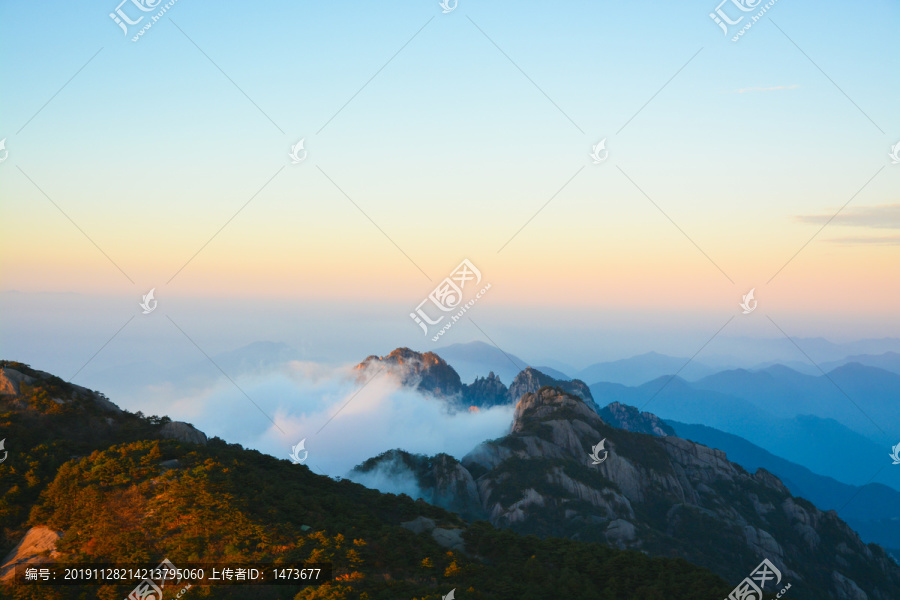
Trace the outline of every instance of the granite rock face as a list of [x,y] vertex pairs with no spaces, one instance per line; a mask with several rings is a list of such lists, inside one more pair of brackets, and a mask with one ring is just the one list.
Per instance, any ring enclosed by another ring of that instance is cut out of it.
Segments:
[[509,388],[509,398],[512,403],[517,403],[525,394],[534,393],[546,386],[559,388],[565,392],[576,396],[582,399],[586,405],[596,412],[599,410],[586,383],[577,379],[566,381],[555,379],[533,368],[529,367],[518,374]]
[[368,357],[356,367],[359,381],[364,381],[382,371],[399,379],[401,384],[432,395],[453,399],[461,396],[463,388],[459,375],[442,358],[431,352],[419,353],[407,348],[398,348],[386,356],[380,357],[373,355]]
[[205,434],[188,423],[173,421],[167,423],[160,428],[160,435],[165,438],[193,444],[206,445],[208,440]]
[[57,557],[56,544],[62,538],[62,533],[43,526],[37,526],[29,529],[21,540],[8,554],[0,565],[0,582],[12,579],[15,574],[15,566],[19,564],[30,564],[36,566],[51,561]]
[[[553,387],[525,393],[517,403],[509,435],[478,445],[458,462],[471,478],[451,467],[452,457],[444,458],[440,476],[416,479],[423,490],[438,489],[445,505],[451,492],[457,488],[470,506],[477,501],[477,511],[469,516],[520,532],[602,542],[620,548],[636,549],[654,555],[676,556],[709,568],[737,585],[766,557],[783,573],[782,586],[791,583],[790,596],[802,599],[829,598],[844,600],[895,600],[900,597],[900,569],[878,545],[866,545],[833,511],[822,512],[802,498],[794,498],[778,478],[761,468],[753,475],[729,460],[723,452],[673,436],[655,416],[621,404],[605,411],[615,422],[647,433],[614,428],[580,397]],[[606,439],[603,462],[594,465],[590,449],[601,440]],[[781,588],[765,590],[773,596]]]
[[[481,518],[482,514],[481,502],[476,483],[471,473],[457,460],[451,456],[443,454],[427,457],[396,449],[388,451],[357,466],[348,474],[348,478],[365,485],[396,493],[401,492],[413,497],[419,497],[430,503],[455,512],[466,517]],[[388,487],[380,486],[384,482],[394,482]]]
[[481,408],[488,408],[509,403],[508,389],[494,373],[491,371],[487,377],[477,377],[472,384],[464,385],[463,395],[465,403],[472,407]]
[[615,402],[608,405],[599,411],[601,418],[612,426],[629,431],[653,435],[661,437],[672,436],[676,434],[673,428],[667,424],[663,420],[649,412],[641,412],[636,408]]
[[[115,413],[122,413],[121,409],[102,394],[84,387],[67,382],[49,373],[31,368],[23,364],[16,363],[18,368],[8,366],[0,367],[0,395],[19,397],[22,393],[22,386],[33,386],[43,382],[52,383],[63,392],[58,396],[51,399],[58,404],[67,404],[79,399],[86,399],[106,412]],[[17,400],[24,405],[24,399]]]

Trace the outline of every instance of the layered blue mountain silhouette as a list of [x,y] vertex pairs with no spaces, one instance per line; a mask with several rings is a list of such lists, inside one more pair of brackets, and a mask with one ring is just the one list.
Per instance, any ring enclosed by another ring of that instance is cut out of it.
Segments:
[[894,437],[900,438],[900,375],[873,367],[850,363],[818,376],[806,375],[784,366],[778,365],[755,371],[739,369],[720,372],[694,382],[671,376],[660,377],[639,386],[629,386],[600,382],[591,385],[592,393],[601,405],[606,401],[620,402],[649,410],[665,419],[706,425],[744,438],[776,455],[848,484],[861,485],[868,483],[878,474],[878,481],[900,491],[900,471],[881,470]]

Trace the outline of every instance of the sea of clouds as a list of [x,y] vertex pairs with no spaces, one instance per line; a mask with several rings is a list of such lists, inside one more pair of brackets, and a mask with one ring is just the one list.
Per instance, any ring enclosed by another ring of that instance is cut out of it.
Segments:
[[[398,376],[375,367],[363,372],[348,366],[333,367],[311,362],[291,361],[267,371],[230,379],[223,376],[202,386],[186,389],[170,382],[132,391],[129,409],[136,410],[138,405],[145,414],[167,415],[174,420],[189,422],[207,434],[287,460],[293,447],[302,440],[309,454],[304,463],[315,472],[333,477],[346,477],[351,469],[369,458],[391,449],[402,449],[412,453],[432,455],[442,452],[460,459],[482,441],[498,438],[509,432],[513,414],[513,406],[495,407],[478,411],[451,411],[444,400],[420,393],[408,386],[401,386]],[[395,473],[373,473],[367,476],[353,476],[354,480],[382,491],[417,495],[417,488],[411,478]]]

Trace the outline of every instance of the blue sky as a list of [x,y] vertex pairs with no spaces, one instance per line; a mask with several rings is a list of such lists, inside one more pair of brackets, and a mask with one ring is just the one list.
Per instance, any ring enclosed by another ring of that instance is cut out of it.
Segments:
[[[0,48],[9,59],[0,64],[0,131],[11,157],[0,166],[1,290],[76,293],[122,298],[126,316],[139,296],[154,286],[161,301],[181,297],[270,298],[357,303],[359,316],[374,299],[397,306],[397,327],[409,326],[406,313],[462,258],[470,257],[495,284],[482,309],[577,329],[584,311],[641,325],[649,314],[675,314],[694,324],[706,313],[725,316],[696,333],[716,328],[749,289],[812,336],[900,335],[890,317],[895,311],[898,243],[838,243],[834,240],[897,236],[900,224],[881,229],[832,223],[790,262],[826,219],[858,192],[848,211],[896,204],[900,167],[892,169],[887,151],[900,139],[900,59],[891,47],[900,15],[897,3],[779,2],[735,44],[708,17],[715,3],[479,3],[460,0],[457,10],[443,15],[437,2],[356,3],[290,2],[209,4],[180,0],[135,44],[107,17],[116,4],[0,4]],[[592,166],[587,152],[605,137],[611,160]],[[286,151],[304,137],[308,161],[291,166]],[[511,318],[499,328],[526,346]],[[765,291],[766,282],[787,261],[789,265]],[[383,351],[405,336],[385,336]],[[247,315],[264,305],[248,302]]]

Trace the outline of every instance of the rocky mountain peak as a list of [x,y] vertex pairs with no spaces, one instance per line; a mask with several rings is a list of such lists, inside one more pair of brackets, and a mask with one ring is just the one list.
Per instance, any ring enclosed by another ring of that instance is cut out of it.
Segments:
[[67,405],[80,401],[84,401],[110,413],[122,413],[121,409],[102,394],[84,387],[67,382],[52,374],[32,368],[27,364],[4,360],[0,364],[0,395],[11,396],[21,403],[21,397],[25,395],[24,389],[38,387],[46,388],[52,402],[59,405]]
[[160,431],[160,435],[165,438],[190,443],[202,445],[206,445],[208,441],[206,434],[196,428],[192,425],[188,423],[177,421],[172,421],[163,425]]
[[356,366],[357,381],[362,383],[381,370],[396,378],[402,385],[445,400],[452,410],[479,409],[508,404],[513,406],[526,394],[536,392],[547,386],[555,387],[582,400],[585,405],[595,413],[599,411],[588,386],[580,380],[563,381],[549,376],[536,369],[529,367],[519,373],[508,389],[492,370],[487,377],[477,377],[472,384],[463,384],[457,372],[444,359],[432,352],[421,353],[404,347],[396,349],[386,356],[371,355]]
[[463,388],[459,375],[437,354],[430,352],[420,353],[405,347],[396,349],[386,356],[379,357],[375,355],[370,356],[356,366],[359,380],[366,380],[381,368],[388,374],[398,378],[402,385],[412,387],[422,392],[441,397],[453,397],[461,394]]
[[511,432],[520,432],[533,429],[536,424],[548,420],[565,420],[570,422],[577,420],[589,425],[603,423],[597,412],[588,406],[586,401],[580,397],[556,387],[544,386],[534,392],[525,393],[516,404]]
[[516,376],[509,388],[509,395],[511,402],[516,402],[526,394],[536,392],[546,386],[556,387],[568,393],[580,397],[595,413],[599,410],[591,394],[589,387],[582,381],[578,380],[564,381],[555,379],[529,366]]
[[644,433],[661,437],[675,435],[674,429],[652,413],[646,412],[640,412],[637,408],[616,402],[614,402],[601,409],[600,414],[604,421],[615,427],[638,433]]
[[472,384],[464,385],[464,394],[466,403],[477,408],[487,408],[498,405],[505,404],[508,402],[508,389],[496,375],[491,371],[487,377],[477,377]]

